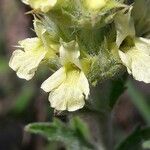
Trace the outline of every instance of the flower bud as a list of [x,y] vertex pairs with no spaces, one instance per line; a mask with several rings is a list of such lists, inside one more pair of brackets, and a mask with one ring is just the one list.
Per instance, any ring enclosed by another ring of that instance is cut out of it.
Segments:
[[88,9],[93,10],[97,10],[103,8],[106,4],[106,0],[86,0],[86,7],[87,5]]
[[31,6],[32,8],[36,10],[40,10],[40,11],[45,13],[49,11],[50,9],[54,7],[57,2],[57,0],[43,0],[45,1],[41,0],[22,0],[22,2],[26,4]]

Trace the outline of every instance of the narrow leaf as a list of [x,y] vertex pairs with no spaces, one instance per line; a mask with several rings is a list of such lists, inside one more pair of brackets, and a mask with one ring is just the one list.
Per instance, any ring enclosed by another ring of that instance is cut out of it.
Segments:
[[141,150],[142,148],[142,142],[143,140],[147,140],[150,139],[150,128],[148,128],[140,129],[138,126],[131,134],[118,145],[115,149],[116,150]]
[[142,94],[141,92],[136,89],[131,81],[128,81],[127,84],[128,92],[134,105],[135,105],[145,120],[146,122],[150,124],[150,115],[149,117],[150,113],[150,106],[146,103],[146,99],[145,98]]

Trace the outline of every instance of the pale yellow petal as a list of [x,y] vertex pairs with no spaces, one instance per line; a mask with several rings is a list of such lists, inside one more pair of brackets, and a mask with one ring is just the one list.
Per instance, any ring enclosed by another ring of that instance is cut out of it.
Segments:
[[18,42],[22,49],[23,47],[24,51],[30,51],[35,50],[35,52],[38,46],[39,48],[42,44],[42,42],[39,38],[35,37],[36,38],[28,38]]
[[73,90],[69,89],[68,97],[67,110],[70,111],[75,111],[84,107],[85,103],[84,96],[82,92],[79,88],[75,88],[77,89],[71,89]]
[[140,37],[141,38],[135,38],[135,45],[138,50],[145,53],[145,54],[150,55],[150,39],[148,39]]
[[144,53],[145,52],[140,52],[138,49],[134,48],[133,48],[128,51],[129,52],[124,53],[120,51],[119,53],[122,61],[123,61],[123,63],[127,68],[129,73],[133,75],[133,76],[136,80],[145,82],[146,83],[150,83],[150,56]]
[[131,74],[131,65],[132,61],[131,57],[130,57],[126,54],[121,51],[119,51],[119,55],[123,63],[127,68],[128,73]]
[[[51,93],[49,95],[49,100],[51,104],[51,107],[55,108],[57,110],[64,110],[73,111],[77,110],[81,108],[85,105],[85,99],[87,99],[89,94],[89,86],[88,81],[84,74],[80,69],[72,67],[73,68],[65,68],[65,73],[64,72],[64,71],[61,72],[56,75],[55,74],[53,75],[57,77],[50,77],[50,79],[49,81],[44,83],[45,88],[46,86],[45,90],[50,91],[49,89],[51,89]],[[62,81],[61,78],[62,78],[61,76],[63,75],[58,75],[61,74],[65,74],[65,77]],[[52,79],[56,81],[51,81]],[[48,87],[49,86],[51,87]]]
[[67,110],[67,104],[66,97],[66,93],[65,89],[62,89],[61,87],[53,91],[49,94],[49,99],[51,107],[56,109],[57,110],[64,111],[62,110]]
[[63,68],[61,68],[57,71],[45,81],[43,83],[41,86],[41,87],[45,92],[49,92],[54,89],[58,87],[66,78],[66,75],[65,68],[61,67]]
[[63,110],[74,111],[79,109],[83,107],[85,103],[84,98],[84,96],[81,91],[78,87],[67,87],[66,85],[62,84],[59,88],[54,91],[51,92],[49,96],[49,100],[51,104],[51,107],[55,108],[57,110],[61,110],[61,111]]
[[22,55],[25,53],[21,50],[15,50],[12,54],[12,55],[9,62],[9,66],[15,71],[17,71],[17,70],[19,67],[22,61]]
[[[36,70],[40,63],[43,59],[45,56],[47,51],[44,48],[40,40],[36,38],[32,38],[34,39],[29,39],[21,41],[20,44],[23,49],[24,47],[24,51],[22,50],[15,50],[12,55],[10,59],[9,66],[17,73],[18,77],[28,80],[30,80],[34,75]],[[34,42],[32,47],[31,41],[35,41]],[[29,42],[29,43],[27,42],[28,40]],[[30,47],[30,51],[29,49]]]
[[9,65],[13,70],[17,72],[18,77],[21,78],[28,80],[29,80],[34,76],[35,72],[36,71],[38,66],[44,57],[45,56],[45,52],[38,53],[34,54],[36,53],[31,54],[33,53],[27,53],[27,54],[21,50],[15,50],[10,60]]
[[132,62],[132,72],[133,76],[136,80],[145,82],[146,83],[150,83],[150,56],[147,55],[143,53],[138,53],[140,54],[135,57],[133,57]]

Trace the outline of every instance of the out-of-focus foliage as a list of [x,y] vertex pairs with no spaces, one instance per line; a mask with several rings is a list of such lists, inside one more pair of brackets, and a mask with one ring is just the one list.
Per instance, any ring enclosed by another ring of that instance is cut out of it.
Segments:
[[131,133],[132,134],[128,136],[116,149],[117,150],[134,150],[132,149],[141,150],[142,148],[142,141],[144,140],[148,140],[150,137],[150,128],[141,129],[138,127]]
[[150,106],[149,106],[147,101],[146,98],[144,98],[143,94],[135,88],[131,81],[128,81],[127,86],[128,92],[131,97],[132,101],[137,108],[140,112],[143,117],[148,124],[150,124],[150,115],[149,117],[150,113]]
[[135,22],[136,32],[138,36],[147,37],[149,38],[150,36],[150,6],[149,8],[150,4],[150,1],[148,0],[136,0],[133,8],[133,12],[132,14]]
[[144,141],[142,145],[144,149],[150,149],[150,140],[146,140],[148,141]]
[[34,95],[34,89],[31,87],[23,87],[21,91],[16,99],[14,106],[12,109],[11,111],[10,109],[10,113],[13,113],[17,115],[18,113],[18,115],[25,111],[27,109],[30,102],[30,101]]

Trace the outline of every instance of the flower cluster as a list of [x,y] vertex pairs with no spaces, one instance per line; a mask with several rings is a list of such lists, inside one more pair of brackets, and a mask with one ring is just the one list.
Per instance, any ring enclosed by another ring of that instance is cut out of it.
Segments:
[[150,40],[143,37],[136,37],[136,32],[133,18],[131,14],[132,10],[132,6],[125,5],[121,1],[109,0],[86,0],[84,1],[80,0],[76,1],[62,0],[22,0],[25,4],[29,5],[33,8],[34,22],[34,30],[37,36],[37,37],[25,39],[26,40],[19,41],[18,49],[14,51],[10,60],[9,65],[16,72],[18,77],[24,79],[28,80],[32,79],[38,67],[42,63],[46,63],[50,67],[49,61],[57,60],[55,66],[58,63],[62,66],[42,84],[41,87],[44,91],[49,93],[49,99],[51,106],[57,110],[62,110],[74,111],[83,107],[90,94],[89,84],[97,82],[101,80],[110,78],[118,73],[122,71],[123,65],[126,66],[128,73],[133,75],[136,80],[143,81],[146,83],[150,83]]

